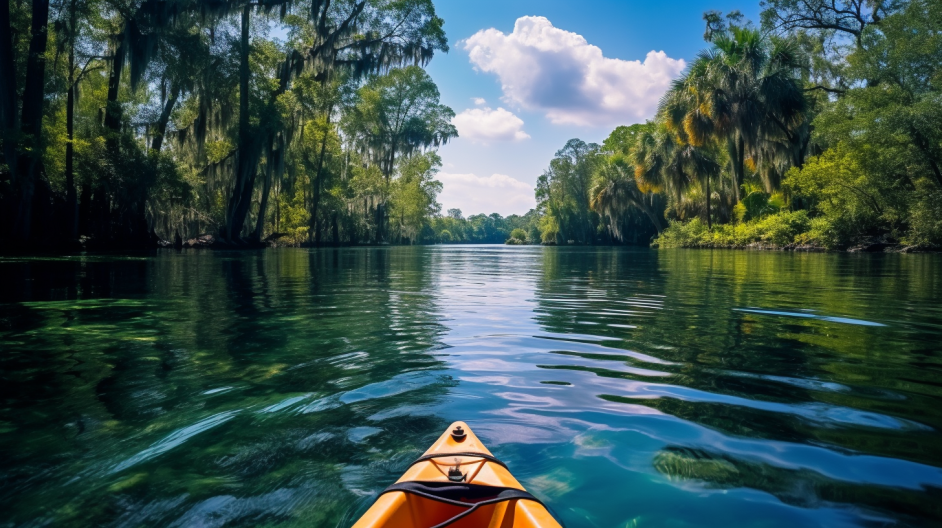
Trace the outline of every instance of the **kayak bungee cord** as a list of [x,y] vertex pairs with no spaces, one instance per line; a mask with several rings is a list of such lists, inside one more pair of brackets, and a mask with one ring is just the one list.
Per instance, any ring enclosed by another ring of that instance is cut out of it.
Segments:
[[[473,513],[478,507],[516,499],[533,501],[545,507],[541,501],[528,492],[517,489],[469,484],[453,484],[449,483],[442,487],[432,485],[445,483],[411,481],[394,484],[386,488],[380,495],[391,492],[399,491],[416,495],[433,500],[469,509],[429,528],[443,528]],[[458,495],[463,498],[476,494],[485,494],[494,498],[473,502],[469,502],[445,497],[445,493]]]

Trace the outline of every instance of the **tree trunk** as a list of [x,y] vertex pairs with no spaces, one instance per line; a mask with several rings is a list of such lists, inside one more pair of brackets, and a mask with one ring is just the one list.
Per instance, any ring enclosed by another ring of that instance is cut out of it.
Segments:
[[47,30],[49,7],[49,0],[33,0],[32,5],[31,36],[23,97],[22,131],[30,148],[25,150],[17,164],[19,172],[18,180],[18,210],[14,227],[14,237],[22,242],[30,240],[34,197],[41,164],[40,151],[44,94],[45,55],[47,44]]
[[116,43],[112,59],[111,70],[108,83],[107,101],[105,111],[104,125],[108,131],[106,138],[107,145],[112,154],[117,154],[118,142],[122,118],[122,110],[118,100],[120,84],[126,57],[126,46],[124,34],[122,33]]
[[332,215],[332,237],[334,246],[339,246],[340,244],[339,236],[338,215],[337,211],[334,211]]
[[74,123],[75,89],[76,82],[75,75],[75,43],[77,35],[76,6],[76,0],[71,0],[70,5],[69,63],[67,105],[66,111],[67,115],[67,136],[65,169],[66,177],[66,206],[65,210],[66,218],[66,238],[70,241],[76,240],[78,236],[78,221],[77,192],[74,177]]
[[270,136],[269,141],[268,153],[266,165],[266,172],[258,214],[256,221],[256,225],[253,237],[256,243],[260,243],[262,239],[264,230],[264,225],[272,182],[274,161],[273,156],[273,145],[274,139]]
[[92,211],[91,207],[92,199],[92,187],[90,182],[83,183],[78,209],[78,233],[83,234],[87,234],[91,232],[91,215]]
[[[66,184],[66,238],[71,241],[77,239],[78,219],[77,194],[74,176],[74,167],[73,163],[74,155],[74,125],[75,85],[74,72],[75,68],[74,53],[74,34],[70,42],[69,61],[69,73],[66,115],[67,119],[67,137],[65,166]],[[75,27],[75,0],[71,1],[72,32]]]
[[156,152],[160,151],[164,139],[171,114],[179,97],[179,88],[174,84],[171,89],[171,93],[167,100],[157,123],[157,130],[152,142],[152,150]]
[[659,235],[665,228],[663,218],[658,215],[649,204],[647,204],[643,199],[640,203],[640,207],[642,211],[646,214],[656,229]]
[[709,230],[712,231],[711,205],[711,192],[710,185],[709,176],[705,176],[706,190],[706,216]]
[[320,194],[320,181],[319,174],[316,174],[311,184],[311,200],[306,204],[310,213],[309,224],[309,241],[315,242],[317,230],[317,211]]
[[322,171],[326,150],[326,145],[330,129],[330,118],[333,107],[332,102],[328,108],[325,120],[325,124],[315,176],[315,181],[313,187],[311,211],[311,229],[317,244],[319,245],[319,227],[317,224],[317,214],[322,184]]
[[387,204],[389,187],[391,179],[391,175],[394,169],[395,155],[396,149],[394,143],[385,162],[384,174],[386,187],[382,201],[377,208],[377,220],[376,243],[386,242],[388,231]]
[[249,130],[249,32],[251,5],[246,4],[243,8],[241,20],[240,77],[239,151],[233,191],[228,204],[227,217],[224,236],[228,241],[239,241],[248,211],[251,195],[253,189],[256,169],[260,153],[256,153],[257,148]]
[[740,188],[744,181],[744,155],[745,148],[744,143],[744,139],[740,133],[738,136],[736,156],[735,162],[736,166],[736,179],[734,191],[735,201],[739,202],[741,198]]
[[16,144],[14,140],[16,129],[16,71],[12,43],[12,37],[9,0],[0,0],[0,135],[4,136],[3,147],[3,155],[11,174],[11,178],[15,178],[17,161],[16,156]]

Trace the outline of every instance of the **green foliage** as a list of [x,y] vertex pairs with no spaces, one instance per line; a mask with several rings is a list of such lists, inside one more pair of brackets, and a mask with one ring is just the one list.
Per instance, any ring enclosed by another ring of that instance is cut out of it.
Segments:
[[743,198],[741,202],[734,207],[734,214],[737,221],[742,222],[748,221],[772,214],[778,212],[783,206],[783,200],[780,194],[771,195],[762,191],[752,191]]
[[541,218],[539,226],[541,244],[552,245],[557,244],[560,237],[560,231],[558,223],[555,217],[550,215],[546,215]]
[[439,213],[441,205],[435,200],[443,185],[433,178],[441,165],[441,159],[435,152],[414,155],[401,162],[399,177],[393,182],[390,192],[390,217],[395,226],[394,231],[401,240],[407,240],[413,243],[418,242],[418,236],[429,222],[429,219]]
[[631,151],[637,144],[643,134],[651,132],[655,125],[650,122],[634,124],[629,126],[617,126],[602,143],[602,150],[607,153],[614,154],[629,155]]
[[299,186],[291,196],[280,194],[277,198],[277,213],[280,220],[279,232],[285,235],[279,240],[279,244],[298,246],[307,240],[311,214],[306,206],[303,192]]
[[664,227],[665,200],[644,180],[638,178],[632,159],[644,139],[649,137],[656,127],[652,122],[648,123],[616,128],[603,143],[602,152],[595,167],[590,192],[590,206],[600,217],[596,235],[600,238],[607,234],[611,239],[626,243],[648,243],[653,235]]
[[[540,215],[534,210],[530,210],[526,215],[511,215],[505,218],[495,212],[489,215],[479,214],[464,218],[460,210],[452,209],[447,216],[439,216],[432,218],[430,225],[435,242],[448,243],[482,243],[499,244],[506,243],[511,237],[511,232],[518,232],[515,240],[519,240],[523,243],[538,243]],[[519,236],[521,230],[524,236]]]
[[457,136],[457,130],[450,122],[455,115],[451,108],[441,104],[439,92],[433,80],[424,70],[416,66],[391,70],[387,75],[373,77],[358,91],[356,104],[350,107],[344,118],[346,133],[356,141],[361,153],[382,169],[388,180],[392,176],[398,156],[408,156],[422,149],[441,146]]
[[[15,235],[19,244],[75,244],[76,238],[124,248],[133,239],[153,248],[158,239],[190,238],[204,233],[221,234],[232,243],[261,240],[266,233],[286,233],[290,243],[318,242],[327,235],[336,243],[387,242],[391,206],[406,217],[416,187],[435,195],[431,182],[414,185],[409,166],[400,171],[398,161],[439,146],[457,134],[450,122],[453,112],[438,102],[438,88],[422,69],[437,51],[449,49],[442,23],[431,0],[292,4],[280,0],[267,4],[129,3],[110,7],[92,0],[77,0],[54,5],[40,38],[46,43],[45,68],[26,68],[28,60],[1,61],[5,89],[0,113],[3,160],[0,164],[1,242]],[[29,57],[31,17],[44,16],[41,3],[14,2],[10,7],[11,39],[15,57]],[[24,115],[28,99],[40,110],[39,133],[13,130],[10,116]],[[425,207],[423,221],[398,222],[398,233],[424,232],[437,209]],[[364,135],[339,129],[339,120],[365,109]],[[269,37],[270,24],[282,21],[289,31],[285,42]],[[12,185],[17,161],[28,170],[22,184]],[[29,235],[32,218],[43,219],[40,226]],[[396,205],[387,202],[394,193],[400,198]]]
[[514,228],[511,232],[509,237],[505,243],[512,245],[522,245],[527,243],[527,232],[520,228]]
[[[740,247],[752,244],[846,247],[874,240],[928,247],[942,245],[942,7],[937,0],[878,3],[767,0],[760,30],[738,13],[706,12],[705,49],[664,96],[654,122],[618,127],[599,145],[572,139],[558,151],[536,183],[537,208],[523,216],[439,214],[436,148],[457,137],[452,109],[441,104],[439,90],[424,68],[435,52],[449,48],[432,0],[332,4],[330,9],[278,1],[267,6],[174,4],[128,4],[118,9],[87,0],[54,5],[46,25],[46,66],[29,70],[31,19],[40,4],[14,3],[10,5],[11,44],[18,61],[1,63],[14,90],[3,102],[3,161],[0,165],[0,238],[52,243],[88,240],[104,245],[222,233],[233,243],[278,232],[292,244],[427,243],[439,242],[646,243],[673,221],[658,243]],[[278,19],[289,29],[285,43],[269,37],[269,23]],[[676,222],[700,220],[685,232]],[[39,107],[39,118],[16,122]],[[31,239],[26,233],[34,220],[40,223]]]
[[749,222],[716,226],[711,232],[698,218],[687,222],[671,222],[670,226],[656,239],[654,245],[663,248],[679,247],[698,248],[733,248],[760,247],[781,248],[797,244],[824,245],[828,239],[823,232],[828,228],[819,222],[815,224],[808,216],[806,211],[785,211]]
[[[671,197],[665,213],[674,221],[656,242],[661,247],[724,247],[810,245],[837,249],[876,242],[932,247],[942,245],[942,96],[942,3],[930,0],[864,5],[858,16],[846,16],[857,2],[797,2],[789,0],[769,0],[763,13],[764,34],[743,23],[741,14],[706,13],[707,38],[714,48],[700,56],[663,99],[657,118],[665,130],[650,132],[631,153],[642,183]],[[703,209],[704,185],[692,186],[693,181],[711,182],[704,169],[686,168],[669,155],[686,144],[706,145],[712,142],[727,149],[722,171],[733,185],[712,194],[720,203],[709,217],[734,219],[737,225],[704,226],[704,222],[677,223]]]
[[599,145],[592,143],[588,144],[578,139],[571,139],[558,151],[548,167],[538,179],[536,188],[537,210],[553,220],[545,222],[546,230],[541,226],[541,238],[544,243],[575,243],[584,244],[596,242],[600,217],[590,206],[593,177],[602,158]]
[[857,151],[850,148],[843,142],[819,156],[809,159],[803,168],[790,170],[786,179],[786,184],[796,196],[808,202],[812,209],[830,220],[836,231],[839,245],[851,245],[857,239],[878,229],[881,223],[899,221],[898,211],[894,204],[901,205],[892,188],[885,188],[878,172],[874,173]]

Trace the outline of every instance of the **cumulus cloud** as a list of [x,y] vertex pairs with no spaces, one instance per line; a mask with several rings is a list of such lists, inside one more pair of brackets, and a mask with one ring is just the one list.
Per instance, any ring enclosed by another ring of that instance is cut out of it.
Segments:
[[452,123],[458,130],[459,137],[482,143],[492,141],[521,140],[531,137],[521,129],[525,123],[520,118],[503,108],[492,109],[487,107],[464,110],[453,118]]
[[475,105],[480,106],[486,104],[486,100],[483,98],[477,97],[471,98]]
[[517,19],[513,32],[506,34],[494,28],[479,31],[464,42],[464,49],[469,52],[470,60],[477,70],[498,75],[506,101],[526,109],[541,111],[554,123],[598,126],[639,122],[652,116],[660,97],[669,87],[671,80],[679,75],[686,65],[682,59],[672,59],[662,51],[650,51],[643,61],[617,59],[604,57],[600,48],[590,44],[581,35],[554,27],[546,17],[527,17]]
[[493,174],[488,177],[480,177],[473,174],[461,174],[438,172],[437,179],[443,183],[443,189],[438,198],[443,211],[453,208],[460,208],[465,216],[482,213],[488,214],[496,212],[504,216],[512,214],[523,214],[536,205],[533,186],[504,174]]

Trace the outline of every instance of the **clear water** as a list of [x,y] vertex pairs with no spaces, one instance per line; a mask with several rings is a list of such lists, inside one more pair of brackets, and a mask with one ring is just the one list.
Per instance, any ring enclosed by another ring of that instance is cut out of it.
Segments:
[[155,256],[91,256],[72,259],[0,259],[0,526],[349,526],[454,419],[465,419],[529,490],[547,502],[567,527],[697,526],[716,527],[939,525],[942,513],[942,257],[930,255],[866,255],[466,246],[442,247],[160,253]]

